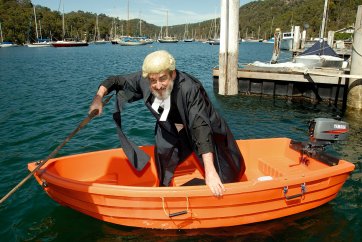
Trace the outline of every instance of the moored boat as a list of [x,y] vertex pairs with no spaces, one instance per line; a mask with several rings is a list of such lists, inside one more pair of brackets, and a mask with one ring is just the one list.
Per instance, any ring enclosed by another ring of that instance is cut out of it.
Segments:
[[[238,140],[237,143],[243,155],[246,165],[246,172],[239,182],[225,184],[226,192],[222,197],[214,197],[204,182],[204,170],[194,154],[189,157],[176,169],[171,187],[158,187],[159,183],[156,165],[153,158],[154,146],[144,146],[140,148],[152,157],[149,162],[142,171],[137,171],[130,165],[122,149],[113,149],[68,156],[49,160],[43,167],[34,174],[36,178],[50,197],[61,204],[103,221],[123,225],[148,228],[169,229],[190,229],[232,226],[270,220],[302,212],[317,207],[334,199],[354,167],[352,163],[329,156],[324,155],[315,157],[311,155],[302,154],[299,143],[286,138],[273,138],[269,139]],[[28,167],[31,172],[37,167],[37,163],[29,163]],[[341,130],[333,130],[333,135],[341,134],[345,128]]]
[[28,44],[25,45],[28,47],[33,48],[48,47],[52,47],[52,41],[48,39],[44,39],[46,40],[39,40],[36,42]]
[[158,39],[158,42],[161,43],[177,43],[178,41],[179,40],[173,37],[166,36],[166,37]]
[[12,42],[8,41],[4,42],[0,42],[0,48],[16,47],[20,46]]
[[292,50],[293,46],[294,34],[294,32],[284,32],[283,31],[282,36],[280,47],[281,50]]
[[179,41],[176,37],[172,37],[168,35],[168,12],[167,10],[166,25],[166,31],[165,36],[158,39],[158,42],[161,43],[177,43]]
[[62,40],[64,41],[60,41],[52,42],[52,46],[55,47],[82,47],[90,45],[87,42],[83,41],[67,40]]
[[344,62],[344,59],[339,57],[338,56],[334,50],[330,47],[326,41],[322,40],[321,40],[317,42],[312,46],[299,55],[294,57],[296,63],[301,63],[305,65],[306,67],[311,68],[319,68],[323,67],[336,68],[341,68],[345,65],[347,65],[347,62]]
[[134,46],[145,45],[148,43],[145,40],[131,37],[125,37],[121,39],[118,42],[119,45],[124,46]]
[[52,46],[55,47],[81,47],[90,45],[85,41],[78,41],[78,39],[70,38],[65,38],[65,29],[64,12],[64,4],[63,6],[62,21],[63,39],[58,41],[52,42]]

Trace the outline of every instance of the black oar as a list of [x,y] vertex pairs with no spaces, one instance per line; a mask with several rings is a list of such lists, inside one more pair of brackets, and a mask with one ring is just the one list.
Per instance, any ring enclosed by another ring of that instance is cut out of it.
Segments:
[[[34,173],[38,171],[48,160],[55,157],[55,156],[64,145],[81,129],[87,124],[96,116],[98,115],[99,111],[97,108],[90,113],[88,115],[78,126],[75,130],[69,134],[67,138],[52,152],[44,159],[38,163],[37,167],[29,174],[19,183],[9,192],[0,200],[0,204],[2,203],[16,191],[31,177],[32,177]],[[107,104],[110,100],[113,95],[112,95],[108,97],[103,102],[103,106]]]

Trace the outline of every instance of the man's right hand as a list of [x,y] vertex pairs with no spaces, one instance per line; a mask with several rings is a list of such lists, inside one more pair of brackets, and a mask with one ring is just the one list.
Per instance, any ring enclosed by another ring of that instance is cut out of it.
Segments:
[[102,100],[102,96],[101,98],[99,95],[96,95],[93,100],[91,105],[90,106],[88,114],[92,113],[93,111],[98,109],[98,114],[99,116],[102,112],[103,106]]
[[98,109],[98,115],[100,115],[102,113],[103,109],[103,105],[102,101],[103,97],[107,94],[107,90],[104,86],[100,86],[97,93],[93,99],[93,100],[90,106],[88,114],[89,112],[89,114],[93,111],[97,109]]

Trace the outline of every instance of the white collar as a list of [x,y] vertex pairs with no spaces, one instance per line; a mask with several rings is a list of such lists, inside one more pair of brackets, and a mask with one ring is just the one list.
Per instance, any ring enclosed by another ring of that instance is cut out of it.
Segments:
[[164,109],[159,120],[162,121],[166,121],[167,118],[170,111],[171,104],[171,100],[170,95],[164,100],[160,99],[156,97],[152,105],[152,109],[158,113],[159,113],[158,110],[160,106]]

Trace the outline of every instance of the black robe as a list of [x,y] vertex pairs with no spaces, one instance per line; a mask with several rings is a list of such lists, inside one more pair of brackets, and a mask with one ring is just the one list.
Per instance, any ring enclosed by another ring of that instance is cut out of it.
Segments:
[[[139,72],[123,76],[114,76],[107,79],[101,84],[107,88],[108,92],[115,90],[117,91],[117,103],[122,102],[131,102],[142,99],[144,100],[145,104],[157,119],[155,135],[155,158],[157,165],[161,185],[168,186],[173,176],[174,171],[178,164],[182,162],[193,150],[202,162],[201,155],[198,151],[198,139],[193,131],[193,127],[195,119],[200,118],[204,120],[211,130],[214,158],[214,165],[223,183],[238,182],[245,171],[245,164],[242,156],[234,138],[228,126],[225,121],[217,112],[214,108],[200,82],[195,78],[183,72],[177,71],[171,96],[171,103],[175,104],[181,118],[184,128],[179,133],[174,124],[168,120],[164,121],[159,121],[160,115],[153,110],[151,106],[154,98],[150,91],[149,80],[142,77],[142,72]],[[142,170],[148,159],[141,153],[131,141],[131,145],[123,147],[129,159],[138,170]],[[117,123],[120,137],[124,141],[124,134],[120,135],[121,130],[120,119],[117,121],[119,113],[114,116]]]

